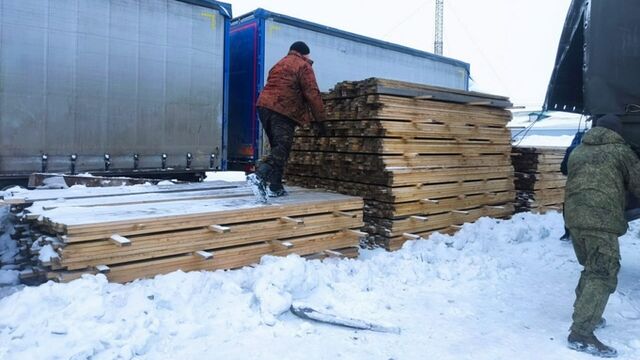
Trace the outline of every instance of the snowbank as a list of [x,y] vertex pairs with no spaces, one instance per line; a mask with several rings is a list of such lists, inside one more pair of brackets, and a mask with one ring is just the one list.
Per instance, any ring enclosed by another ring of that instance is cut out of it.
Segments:
[[[85,359],[157,359],[161,358],[288,359],[585,359],[592,358],[567,349],[565,344],[579,270],[570,244],[557,240],[563,233],[563,218],[555,212],[547,215],[519,214],[506,221],[485,218],[466,226],[455,236],[435,235],[428,241],[409,242],[398,252],[365,251],[359,260],[306,261],[296,256],[284,258],[265,257],[260,265],[233,271],[174,273],[124,285],[109,284],[103,275],[88,276],[68,284],[48,283],[38,287],[25,288],[0,300],[0,359]],[[603,340],[618,348],[623,359],[640,358],[640,281],[639,226],[635,224],[622,242],[623,260],[619,291],[613,294],[606,315],[609,325],[598,333]],[[399,326],[402,334],[378,333],[341,328],[301,320],[287,311],[292,301],[301,302],[334,313]]]
[[242,171],[219,171],[215,172],[207,172],[206,177],[204,181],[224,181],[233,182],[242,181],[246,181],[246,174]]
[[571,143],[574,137],[570,135],[550,136],[538,135],[531,135],[525,137],[521,140],[515,141],[513,146],[519,146],[523,147],[528,146],[541,146],[564,147],[568,147]]
[[16,242],[10,238],[10,232],[12,229],[8,217],[9,211],[9,207],[0,205],[0,286],[13,285],[19,284],[18,271],[14,270],[11,264],[18,251]]

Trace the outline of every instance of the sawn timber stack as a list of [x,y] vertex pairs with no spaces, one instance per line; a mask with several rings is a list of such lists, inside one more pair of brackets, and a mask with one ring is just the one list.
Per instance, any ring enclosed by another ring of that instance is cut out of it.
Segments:
[[426,236],[434,231],[448,232],[455,231],[458,225],[475,220],[483,216],[506,217],[512,214],[515,196],[511,158],[511,137],[506,125],[512,114],[504,108],[511,106],[507,98],[489,95],[373,78],[362,81],[340,83],[324,98],[328,117],[322,134],[312,127],[298,128],[286,172],[286,179],[289,183],[309,187],[322,187],[365,198],[365,229],[376,244],[391,249],[397,249],[408,239]]
[[[24,255],[34,259],[33,269],[24,273],[24,277],[37,277],[43,275],[47,278],[66,282],[78,278],[83,274],[103,272],[111,282],[124,282],[174,271],[230,269],[258,263],[262,256],[295,254],[314,257],[337,256],[357,257],[363,222],[363,202],[361,198],[318,190],[290,188],[291,196],[271,199],[269,204],[257,203],[252,191],[243,183],[210,182],[206,183],[130,187],[54,190],[36,190],[5,197],[4,202],[11,204],[15,213],[14,219],[22,222],[18,239]],[[47,247],[52,256],[41,257]]]
[[549,210],[562,211],[563,207],[566,180],[566,176],[561,173],[560,165],[566,151],[566,147],[514,147],[512,157],[515,170],[517,195],[516,212],[529,211],[543,213]]

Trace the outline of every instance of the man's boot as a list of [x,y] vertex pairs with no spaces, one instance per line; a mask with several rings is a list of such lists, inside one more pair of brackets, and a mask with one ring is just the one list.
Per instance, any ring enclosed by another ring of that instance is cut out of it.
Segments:
[[273,167],[269,164],[264,162],[260,162],[257,167],[255,173],[251,174],[247,176],[247,181],[251,187],[258,201],[265,203],[267,203],[267,180],[271,174]]
[[617,357],[617,350],[602,343],[597,339],[593,333],[586,335],[580,334],[572,330],[568,337],[568,347],[574,350],[605,358],[610,358]]
[[279,197],[288,195],[287,191],[284,188],[282,184],[283,172],[275,167],[271,174],[270,182],[268,190],[268,197]]
[[271,197],[277,197],[286,196],[289,194],[288,193],[281,183],[279,184],[275,184],[273,183],[269,185],[268,192],[268,196]]

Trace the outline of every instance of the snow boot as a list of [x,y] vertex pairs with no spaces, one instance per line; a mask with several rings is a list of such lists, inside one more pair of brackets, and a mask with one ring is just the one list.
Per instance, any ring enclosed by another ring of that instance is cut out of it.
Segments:
[[289,194],[288,193],[282,185],[283,184],[270,184],[269,187],[268,192],[268,196],[271,197],[277,197],[286,196]]
[[565,228],[565,232],[564,233],[560,238],[561,241],[566,241],[570,242],[572,240],[569,232],[568,229]]
[[613,358],[618,356],[617,350],[602,343],[597,339],[593,333],[586,335],[582,335],[572,330],[568,337],[568,347],[574,350],[605,358]]
[[246,177],[248,185],[250,186],[255,196],[257,201],[264,203],[268,203],[267,192],[267,185],[265,181],[258,177],[256,173],[252,173],[254,174],[250,174]]
[[273,167],[269,164],[264,162],[259,162],[259,164],[257,165],[255,173],[247,176],[247,181],[258,201],[264,203],[268,203],[267,190],[267,181],[271,175],[273,171]]

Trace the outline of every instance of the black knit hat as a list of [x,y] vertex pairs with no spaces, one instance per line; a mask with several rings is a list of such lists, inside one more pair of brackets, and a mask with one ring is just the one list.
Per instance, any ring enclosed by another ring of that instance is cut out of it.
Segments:
[[311,52],[310,51],[309,47],[305,43],[301,41],[297,41],[292,44],[289,50],[291,50],[296,51],[302,55],[307,55]]
[[608,114],[601,117],[597,119],[596,126],[606,128],[615,132],[621,135],[622,133],[622,124],[618,116],[612,114]]

